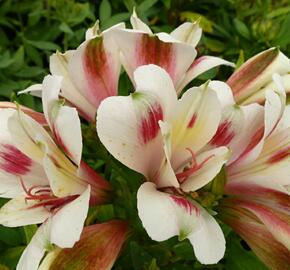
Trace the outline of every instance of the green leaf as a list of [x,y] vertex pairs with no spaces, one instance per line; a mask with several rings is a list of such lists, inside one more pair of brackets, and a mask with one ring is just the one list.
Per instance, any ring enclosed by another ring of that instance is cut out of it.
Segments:
[[158,0],[147,0],[143,1],[139,6],[138,4],[137,10],[139,13],[143,13],[145,12],[153,6]]
[[31,45],[26,43],[25,46],[25,51],[30,60],[32,61],[38,66],[42,67],[43,65],[42,57],[40,52]]
[[16,52],[13,57],[13,64],[9,67],[9,71],[15,72],[19,70],[24,64],[24,47],[22,46],[20,46],[18,50]]
[[59,29],[63,32],[68,34],[73,35],[74,33],[70,27],[64,22],[62,22],[59,27]]
[[9,268],[7,266],[0,264],[0,270],[9,270]]
[[10,248],[2,252],[1,251],[0,258],[0,264],[3,264],[7,266],[11,269],[15,269],[15,268],[22,253],[25,248],[26,247],[20,246],[18,247]]
[[26,244],[30,244],[29,243],[36,232],[38,228],[37,225],[26,225],[28,226],[24,226],[23,228],[25,239]]
[[252,270],[256,269],[263,270],[268,270],[264,265],[256,256],[253,252],[244,248],[241,243],[241,239],[235,234],[231,233],[229,237],[227,239],[227,247],[226,268],[228,270]]
[[102,30],[104,30],[114,25],[115,24],[119,23],[123,21],[125,21],[129,19],[131,14],[127,12],[125,13],[121,13],[114,15],[109,19],[102,25]]
[[248,40],[250,40],[251,36],[250,32],[245,23],[236,18],[234,20],[234,25],[239,35]]
[[213,38],[208,38],[204,37],[203,40],[203,41],[207,48],[208,47],[211,51],[216,52],[223,52],[225,50],[226,46],[224,43],[218,40],[212,39]]
[[111,6],[109,1],[107,0],[102,0],[101,4],[100,5],[99,12],[99,16],[101,23],[103,23],[108,20],[111,16]]
[[136,242],[132,241],[130,244],[130,251],[133,264],[135,270],[148,269],[149,269],[150,266],[155,259],[143,248],[138,244]]
[[287,15],[289,16],[284,17],[283,23],[279,32],[277,35],[277,36],[274,41],[274,45],[275,45],[283,47],[289,44],[290,42],[289,27],[290,29],[290,14]]
[[60,50],[59,46],[52,42],[46,41],[38,41],[26,40],[26,42],[30,44],[36,48],[46,50],[52,50],[50,51]]
[[12,246],[22,245],[22,237],[21,228],[11,228],[0,225],[0,240],[7,245]]
[[213,32],[213,26],[212,22],[203,15],[198,13],[189,11],[185,11],[180,13],[180,18],[182,21],[187,20],[193,22],[198,21],[199,19],[199,24],[203,31],[209,33]]
[[236,63],[236,69],[237,69],[245,62],[244,51],[242,50],[240,50],[238,59]]
[[20,70],[20,71],[15,74],[15,76],[23,78],[29,78],[36,77],[36,76],[44,74],[45,72],[42,68],[38,67],[24,67],[24,68]]
[[10,57],[10,55],[9,51],[7,51],[1,56],[0,57],[0,69],[2,69],[6,68],[11,65],[14,61],[13,58]]

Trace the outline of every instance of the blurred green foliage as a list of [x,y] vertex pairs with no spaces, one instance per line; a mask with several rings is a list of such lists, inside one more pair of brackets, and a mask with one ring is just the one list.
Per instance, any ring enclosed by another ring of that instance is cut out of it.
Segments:
[[[198,46],[198,53],[220,56],[239,65],[258,52],[272,46],[279,46],[286,55],[290,55],[290,36],[288,32],[290,25],[290,6],[288,0],[271,1],[267,0],[221,0],[95,0],[88,1],[74,0],[0,0],[0,100],[15,100],[30,107],[41,110],[38,100],[28,95],[17,96],[16,92],[34,83],[40,83],[44,75],[48,73],[50,55],[56,50],[63,51],[76,48],[84,39],[85,30],[94,23],[96,19],[100,19],[101,28],[105,29],[123,20],[128,23],[131,12],[135,6],[139,17],[151,26],[155,32],[172,30],[182,22],[199,20],[204,32],[202,39]],[[136,211],[136,191],[142,181],[141,176],[127,169],[109,156],[97,140],[94,127],[84,125],[83,130],[85,135],[84,156],[88,163],[95,169],[104,173],[105,177],[111,181],[116,191],[112,204],[90,209],[87,225],[97,220],[104,221],[113,218],[125,218],[131,220],[134,233],[125,248],[114,269],[156,270],[160,269],[181,270],[193,269],[262,270],[266,269],[238,237],[225,226],[224,230],[229,244],[225,258],[216,266],[202,266],[195,259],[190,245],[187,241],[179,242],[176,238],[160,243],[151,241],[140,224]],[[27,226],[23,228],[11,229],[0,226],[0,270],[14,269],[18,259],[25,246],[31,238],[37,227]],[[227,75],[227,68],[220,68],[203,75],[203,79],[214,77],[224,79]],[[120,89],[120,94],[127,94],[130,85],[123,79]],[[0,200],[0,206],[6,201]],[[96,163],[96,152],[98,160]]]

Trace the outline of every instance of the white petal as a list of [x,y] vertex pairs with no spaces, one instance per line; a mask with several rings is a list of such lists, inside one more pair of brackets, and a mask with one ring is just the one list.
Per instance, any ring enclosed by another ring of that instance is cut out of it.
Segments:
[[81,124],[76,109],[65,106],[60,108],[54,124],[54,130],[59,146],[62,147],[65,152],[77,166],[80,164],[82,152],[82,143]]
[[95,106],[84,96],[82,94],[72,80],[69,73],[68,68],[68,64],[71,60],[75,52],[76,51],[68,51],[63,54],[57,52],[50,57],[50,70],[53,75],[63,76],[63,79],[61,89],[61,95],[71,104],[76,107],[83,116],[90,121],[94,121],[96,112]]
[[177,97],[175,89],[172,81],[168,73],[163,69],[156,65],[151,64],[143,66],[137,68],[134,73],[134,80],[136,84],[136,92],[147,92],[152,94],[158,97],[162,106],[165,117],[165,119],[170,119],[174,113],[172,110],[177,104]]
[[13,116],[16,111],[13,109],[0,109],[0,154],[0,191],[1,197],[12,198],[24,193],[20,181],[20,177],[21,177],[26,187],[29,188],[34,185],[44,185],[48,183],[41,165],[35,162],[29,157],[20,151],[15,144],[12,138],[8,128],[8,122],[10,117]]
[[26,200],[24,196],[23,196],[12,199],[3,206],[0,210],[0,224],[9,227],[15,227],[28,225],[33,224],[38,224],[44,222],[50,215],[49,211],[42,207],[34,207],[38,202],[36,201]]
[[202,34],[202,30],[197,22],[192,23],[188,22],[185,22],[170,33],[170,35],[181,42],[187,43],[188,44],[194,47],[197,45],[200,39]]
[[202,56],[194,61],[191,65],[189,69],[187,71],[183,79],[178,82],[177,88],[177,92],[180,93],[185,86],[194,79],[203,73],[213,68],[221,65],[225,65],[233,67],[236,66],[232,63],[217,57],[211,56]]
[[[163,149],[163,143],[158,122],[170,118],[173,113],[171,109],[176,105],[177,97],[170,79],[164,70],[154,65],[149,65],[138,68],[135,73],[135,78],[137,85],[137,91],[128,97],[111,97],[102,102],[98,110],[97,119],[97,128],[98,134],[102,142],[112,155],[127,166],[143,174],[150,179],[156,177],[156,173],[159,169],[164,156]],[[144,79],[148,82],[146,85]]]
[[210,81],[209,83],[209,87],[216,92],[218,98],[223,108],[229,105],[234,105],[235,103],[232,91],[230,87],[225,83],[221,81]]
[[195,153],[205,146],[209,142],[216,132],[221,118],[221,107],[214,91],[210,89],[206,84],[204,86],[192,88],[185,92],[181,99],[178,102],[178,106],[175,112],[174,121],[172,125],[172,156],[174,160],[172,160],[174,169],[178,168],[184,161],[184,156],[188,157],[188,152],[185,148],[190,148]]
[[51,225],[49,219],[48,221],[38,228],[37,232],[36,233],[31,240],[31,241],[24,251],[18,263],[16,270],[37,270],[42,258],[44,255],[46,250],[49,249],[50,241],[49,243],[50,233],[50,227]]
[[180,198],[174,195],[167,194],[167,193],[158,191],[153,183],[147,183],[143,184],[139,189],[137,195],[137,203],[138,213],[144,227],[148,234],[153,240],[160,241],[166,240],[176,235],[179,235],[181,239],[184,239],[194,231],[199,229],[199,225],[196,219],[195,205],[184,198]]
[[200,215],[197,217],[200,223],[200,229],[192,234],[188,238],[193,246],[195,255],[199,261],[203,264],[215,264],[224,257],[225,249],[225,239],[222,231],[216,220],[205,210],[201,207],[199,207],[199,211]]
[[187,179],[181,184],[181,188],[186,192],[195,191],[201,188],[211,181],[220,171],[222,167],[227,161],[230,155],[229,149],[225,147],[219,147],[206,152],[201,153],[197,157],[197,163],[199,164],[203,162],[204,160],[209,159],[200,169],[195,172]]
[[47,121],[49,124],[52,131],[53,131],[53,127],[54,121],[58,113],[58,110],[61,105],[59,103],[59,98],[58,98],[61,86],[62,81],[62,77],[54,75],[55,76],[48,75],[44,78],[42,88],[43,89],[42,98],[43,111]]
[[134,9],[130,19],[130,22],[133,28],[133,29],[143,31],[144,33],[153,34],[151,30],[143,21],[139,19],[136,13],[135,9]]
[[189,45],[178,41],[169,35],[164,33],[160,33],[155,35],[150,35],[141,31],[131,30],[128,29],[116,31],[115,37],[122,54],[122,63],[131,80],[133,77],[133,73],[136,68],[143,65],[151,64],[155,64],[165,69],[169,74],[175,85],[182,78],[196,56],[196,50]]
[[63,197],[71,195],[80,194],[85,190],[86,186],[86,182],[81,179],[77,178],[77,167],[73,168],[73,170],[69,169],[60,167],[55,164],[53,159],[46,155],[43,160],[43,166],[48,179],[52,190],[54,195],[58,197]]
[[52,218],[51,229],[51,234],[50,241],[58,246],[62,248],[69,248],[73,247],[74,243],[78,241],[82,232],[85,220],[86,219],[89,206],[90,192],[90,186],[88,186],[86,190],[76,199],[63,207],[59,210],[57,212]]
[[17,95],[22,94],[29,93],[34,96],[39,97],[41,98],[42,96],[42,84],[35,84],[33,85],[32,85],[23,90],[19,91],[18,91]]

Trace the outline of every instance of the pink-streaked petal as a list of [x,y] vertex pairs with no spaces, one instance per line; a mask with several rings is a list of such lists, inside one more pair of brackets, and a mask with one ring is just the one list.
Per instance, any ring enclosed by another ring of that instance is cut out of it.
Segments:
[[[257,102],[257,103],[262,104],[265,102],[265,95],[267,90],[271,90],[278,91],[276,83],[272,81],[273,82],[269,82],[266,86],[263,87],[258,91],[242,102],[242,105],[245,105]],[[286,94],[290,93],[290,74],[286,74],[281,76],[282,83],[285,89]]]
[[284,214],[281,212],[277,212],[268,207],[265,206],[258,203],[252,202],[241,201],[240,204],[241,207],[245,208],[259,218],[267,228],[269,230],[276,240],[283,244],[289,251],[290,249],[290,230],[289,221],[290,223],[289,212],[287,213],[289,214]]
[[170,78],[163,69],[154,65],[148,65],[137,69],[134,76],[137,84],[137,91],[127,97],[111,97],[102,102],[99,108],[97,118],[97,131],[102,142],[112,155],[127,166],[143,174],[147,177],[153,180],[158,176],[156,174],[159,169],[164,156],[162,138],[158,122],[170,118],[173,113],[170,108],[174,108],[177,101],[177,97]]
[[40,124],[44,126],[48,125],[47,124],[47,122],[43,114],[35,111],[27,107],[20,105],[16,105],[15,103],[2,101],[0,103],[0,108],[14,109],[18,109],[19,108],[24,112],[31,117]]
[[39,227],[37,231],[24,251],[17,265],[16,270],[37,270],[42,259],[45,253],[50,247],[50,240],[49,242],[50,234],[50,220],[49,220],[43,224]]
[[[172,126],[172,155],[173,157],[172,162],[174,169],[178,168],[188,154],[186,148],[190,148],[195,153],[205,146],[212,138],[216,132],[221,118],[221,106],[219,103],[217,96],[213,90],[212,91],[207,84],[200,87],[195,87],[188,90],[178,102],[178,104]],[[203,124],[207,122],[207,126]]]
[[236,66],[232,63],[217,57],[209,56],[201,56],[193,62],[187,71],[183,79],[178,82],[177,88],[177,92],[180,93],[185,86],[194,79],[203,73],[213,68],[221,65],[225,65],[233,67]]
[[100,36],[97,36],[85,42],[75,51],[68,64],[68,69],[70,78],[76,87],[85,98],[87,99],[97,108],[102,100],[109,96],[113,96],[117,94],[120,69],[119,52],[114,40],[116,29],[112,29],[105,32]]
[[197,22],[192,23],[190,22],[185,22],[170,33],[170,35],[180,42],[186,43],[190,45],[195,48],[197,45],[200,39],[202,34],[202,30]]
[[272,74],[277,73],[281,75],[284,75],[290,71],[290,61],[284,54],[280,52],[278,48],[272,48],[258,54],[251,58],[235,71],[232,76],[228,79],[227,83],[229,84],[233,91],[236,101],[240,103],[242,102],[258,91],[272,80]]
[[14,114],[9,118],[8,123],[8,128],[15,146],[23,153],[31,159],[37,163],[41,164],[44,153],[41,144],[44,143],[49,146],[50,149],[57,151],[56,145],[55,144],[50,136],[43,127],[30,117],[19,110],[14,112]]
[[17,146],[13,140],[10,132],[8,128],[8,120],[17,112],[13,109],[0,109],[0,120],[1,124],[0,133],[0,180],[0,192],[2,197],[12,198],[21,194],[24,192],[23,188],[21,184],[20,179],[21,178],[26,187],[29,188],[34,185],[47,184],[47,180],[41,165],[33,161],[30,157],[26,155],[17,148]]
[[95,120],[96,109],[89,99],[86,98],[83,94],[77,87],[72,80],[68,70],[68,65],[74,55],[75,51],[68,51],[64,54],[57,52],[50,57],[50,70],[53,75],[63,76],[63,79],[61,89],[61,95],[71,104],[76,107],[81,115],[86,119],[90,121],[94,122]]
[[90,194],[90,186],[88,186],[84,192],[80,196],[57,211],[55,215],[53,215],[51,222],[51,231],[50,242],[57,245],[58,247],[65,248],[71,248],[80,238],[81,232],[82,232],[85,220],[86,219],[89,206]]
[[168,73],[163,69],[158,66],[150,64],[152,65],[147,65],[139,67],[135,70],[134,75],[134,80],[136,84],[136,92],[145,93],[150,93],[158,98],[161,105],[164,116],[164,119],[168,120],[175,114],[171,110],[176,106],[177,102],[177,97],[175,89],[172,81]]
[[62,77],[58,76],[53,76],[49,75],[44,78],[43,84],[43,88],[42,101],[44,113],[56,140],[58,146],[62,148],[67,155],[74,161],[76,165],[79,165],[81,157],[82,149],[82,140],[80,122],[76,109],[61,105],[58,97],[60,90],[62,81]]
[[250,181],[260,181],[261,185],[271,182],[272,184],[278,186],[280,190],[283,186],[286,187],[290,185],[290,173],[289,169],[290,155],[290,127],[273,134],[265,140],[264,144],[263,149],[258,158],[253,162],[244,165],[240,165],[235,168],[230,167],[228,171],[228,177],[237,183],[241,182]]
[[143,94],[137,92],[128,97],[110,97],[101,103],[97,115],[97,132],[101,141],[110,153],[121,162],[130,168],[141,173],[148,178],[154,177],[160,166],[161,161],[163,157],[162,139],[159,128],[158,123],[163,117],[163,112],[160,104],[158,100],[151,96]]
[[274,270],[289,269],[284,267],[290,265],[289,249],[286,248],[283,244],[276,240],[272,234],[262,222],[252,213],[248,209],[244,208],[239,205],[239,199],[226,199],[221,202],[220,212],[219,216],[224,222],[230,226],[242,237],[261,260],[269,267]]
[[199,221],[200,225],[200,229],[195,232],[190,236],[188,238],[192,245],[193,246],[195,255],[199,261],[203,264],[215,264],[219,262],[223,257],[225,253],[226,245],[224,236],[222,231],[219,225],[215,219],[204,209],[200,206],[198,206],[199,213],[200,213],[197,217]]
[[244,123],[244,116],[242,110],[237,106],[230,106],[232,105],[225,107],[222,112],[222,117],[216,133],[210,142],[211,145],[216,147],[219,146],[228,146],[234,153],[236,150],[236,139],[240,134],[242,131]]
[[82,142],[81,125],[79,117],[76,109],[65,106],[62,106],[59,110],[53,126],[54,130],[55,137],[58,144],[78,167],[81,161],[82,149]]
[[198,164],[202,164],[206,159],[206,162],[195,172],[186,179],[184,181],[181,185],[182,190],[186,192],[196,191],[204,186],[214,179],[214,178],[220,171],[222,167],[227,161],[230,155],[229,149],[225,147],[220,147],[202,153],[197,156],[196,160]]
[[126,71],[133,82],[133,71],[139,66],[150,64],[155,64],[165,69],[169,74],[175,85],[176,85],[183,76],[193,61],[196,55],[196,50],[189,45],[180,43],[172,37],[163,33],[156,35],[150,35],[140,31],[125,29],[127,30],[120,30],[116,31],[116,41],[117,41],[122,54],[122,63]]
[[150,237],[154,240],[159,241],[164,241],[178,234],[181,239],[187,238],[193,231],[200,229],[196,216],[200,213],[196,211],[196,206],[185,198],[158,191],[153,183],[144,183],[139,189],[137,195],[137,201],[138,213],[144,227]]
[[[244,114],[244,126],[242,131],[240,135],[236,140],[235,145],[235,152],[233,152],[229,164],[240,164],[248,162],[248,157],[252,161],[257,157],[262,149],[262,145],[260,144],[258,149],[257,146],[263,139],[264,135],[264,108],[257,104],[250,104],[241,108]],[[234,166],[230,167],[235,171],[239,166]],[[256,147],[256,152],[252,150]],[[253,151],[253,157],[250,157]]]
[[114,220],[109,222],[100,224],[95,224],[84,228],[80,241],[78,241],[72,249],[63,249],[54,251],[48,254],[40,266],[39,270],[56,270],[69,268],[73,267],[75,270],[90,269],[95,269],[110,270],[113,266],[129,233],[127,223],[123,221]]
[[24,196],[20,196],[12,199],[3,206],[0,210],[0,224],[9,227],[15,227],[28,225],[33,224],[38,224],[43,222],[50,216],[50,212],[46,208],[42,207],[33,207],[39,202],[28,200],[26,200]]
[[282,116],[277,126],[273,132],[273,134],[278,133],[281,131],[282,131],[289,128],[290,126],[290,105],[286,105]]
[[[238,162],[240,167],[243,164],[247,164],[256,160],[262,151],[265,139],[273,132],[279,123],[279,122],[282,117],[285,106],[285,95],[284,90],[282,86],[279,87],[279,83],[278,78],[273,77],[277,84],[280,90],[276,92],[272,91],[267,91],[266,96],[266,102],[264,108],[264,122],[262,126],[260,120],[255,127],[256,133],[251,137],[250,142],[244,151],[241,155],[236,162]],[[246,114],[248,109],[250,105],[246,108],[243,108]],[[261,117],[257,117],[253,122],[257,121]],[[244,128],[244,130],[247,129],[247,123]],[[247,114],[245,117],[247,119]],[[247,122],[248,120],[244,120]]]
[[197,258],[200,262],[208,264],[216,263],[223,257],[225,249],[225,241],[221,230],[215,220],[203,209],[196,203],[178,195],[169,194],[156,190],[156,186],[152,183],[144,183],[139,189],[137,195],[137,201],[138,213],[144,227],[150,237],[154,240],[159,241],[163,241],[172,237],[178,235],[180,240],[189,239],[193,246]]
[[77,176],[88,184],[91,188],[91,194],[90,203],[94,205],[106,202],[107,201],[109,196],[110,196],[111,187],[109,182],[102,177],[101,175],[96,172],[83,161],[81,161],[79,168],[78,166]]

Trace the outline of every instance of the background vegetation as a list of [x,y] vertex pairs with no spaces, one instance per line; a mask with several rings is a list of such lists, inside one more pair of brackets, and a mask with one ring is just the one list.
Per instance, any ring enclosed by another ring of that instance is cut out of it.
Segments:
[[[273,46],[279,46],[286,55],[290,55],[290,36],[288,32],[290,27],[290,6],[288,0],[271,1],[267,0],[155,0],[94,0],[89,1],[73,0],[0,0],[0,100],[14,100],[41,111],[39,100],[27,95],[17,96],[16,92],[36,82],[41,82],[44,75],[48,73],[48,58],[56,50],[64,51],[68,49],[74,49],[83,41],[85,30],[94,23],[96,19],[100,19],[103,30],[121,21],[128,21],[133,8],[136,7],[138,15],[150,25],[155,32],[164,31],[170,31],[184,21],[193,21],[200,18],[200,24],[204,32],[202,40],[198,46],[198,54],[216,55],[235,62],[239,65],[246,59],[260,51]],[[161,243],[155,243],[149,240],[140,224],[134,224],[137,233],[126,246],[122,257],[118,261],[114,269],[146,269],[154,270],[161,269],[182,270],[193,269],[192,264],[197,269],[258,270],[266,269],[249,249],[246,244],[227,228],[223,228],[227,237],[228,248],[225,258],[220,264],[213,266],[203,266],[197,263],[193,255],[190,245],[186,242],[179,242],[175,239]],[[103,168],[102,161],[97,164],[91,160],[91,165],[105,173],[110,172],[107,176],[119,190],[115,200],[118,200],[119,209],[114,208],[114,204],[107,205],[97,211],[92,210],[91,219],[105,220],[116,217],[136,218],[135,203],[135,192],[141,180],[140,176],[128,170],[123,170],[123,177],[115,177],[112,172],[116,171],[119,165],[114,160],[110,165],[113,169]],[[14,269],[20,254],[35,232],[36,226],[27,226],[23,228],[11,229],[0,226],[0,270]],[[89,126],[84,125],[87,142],[84,153],[89,163],[91,154],[99,153],[100,160],[104,160],[108,158],[96,143],[95,134]],[[220,79],[226,78],[230,72],[229,68],[213,69],[198,79],[204,79],[214,77]],[[123,94],[128,92],[125,79],[121,83],[121,90]],[[133,205],[122,208],[125,202],[129,197]],[[121,183],[130,178],[129,184],[126,191]]]

